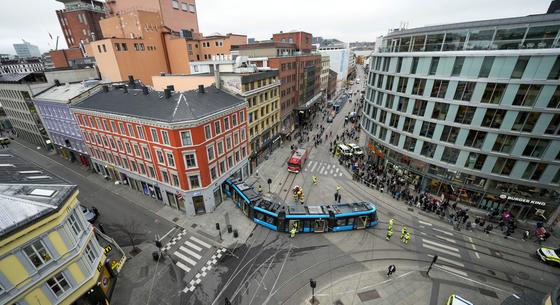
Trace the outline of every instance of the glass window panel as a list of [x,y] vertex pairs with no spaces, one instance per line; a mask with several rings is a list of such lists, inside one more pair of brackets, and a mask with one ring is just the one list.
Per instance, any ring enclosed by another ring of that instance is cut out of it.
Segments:
[[441,160],[441,161],[452,164],[455,164],[459,155],[460,151],[457,149],[449,147],[445,147]]
[[456,76],[460,75],[465,59],[465,57],[460,56],[455,58],[453,69],[451,75],[452,76]]
[[555,61],[547,78],[547,79],[551,80],[555,80],[559,79],[560,75],[560,56],[557,56]]
[[495,36],[493,48],[496,49],[518,49],[521,47],[521,43],[527,29],[525,26],[521,28],[505,29],[498,29]]
[[457,32],[448,32],[446,33],[445,42],[443,48],[444,52],[445,51],[464,50],[463,49],[467,34],[467,31],[461,31]]
[[434,75],[436,74],[439,62],[439,57],[433,57],[431,60],[429,71],[429,75]]
[[416,144],[417,140],[415,138],[409,137],[407,136],[404,143],[404,147],[403,147],[405,150],[413,152],[415,149]]
[[495,151],[503,153],[511,153],[512,149],[515,144],[517,137],[515,136],[498,134],[492,150]]
[[476,109],[475,107],[467,106],[459,106],[459,107],[455,120],[456,123],[465,124],[471,124]]
[[491,71],[495,58],[494,56],[486,56],[483,61],[479,75],[480,78],[484,78],[488,77]]
[[522,45],[526,48],[548,48],[552,47],[555,38],[558,32],[559,26],[558,25],[554,25],[550,26],[542,26],[534,27],[530,27],[525,38],[524,45]]
[[530,57],[528,56],[519,56],[511,76],[512,79],[519,79],[522,77],[529,60]]
[[474,30],[470,31],[469,40],[467,44],[467,49],[472,50],[484,50],[488,49],[492,40],[494,33],[495,29],[491,29],[487,30]]
[[410,74],[414,74],[416,73],[419,60],[419,58],[417,57],[413,57],[411,67]]
[[555,91],[549,102],[547,106],[549,108],[560,108],[560,86],[557,86]]
[[421,35],[419,36],[414,36],[413,39],[414,43],[413,44],[412,51],[424,51],[424,45],[426,38],[426,36],[425,35]]
[[424,141],[423,146],[422,144],[421,155],[422,155],[429,158],[433,158],[434,153],[437,146],[434,144],[430,142]]
[[399,47],[399,52],[408,52],[411,44],[412,38],[413,37],[404,37],[402,38],[401,39],[401,43]]
[[425,49],[427,51],[440,51],[443,41],[444,37],[444,33],[439,33],[441,34],[431,34],[427,36],[426,44]]

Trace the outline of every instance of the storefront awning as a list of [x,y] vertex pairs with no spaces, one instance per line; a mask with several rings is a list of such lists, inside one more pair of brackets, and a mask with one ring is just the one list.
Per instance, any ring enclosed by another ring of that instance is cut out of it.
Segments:
[[297,107],[295,110],[302,111],[308,110],[308,109],[318,101],[319,101],[322,96],[322,93],[319,93],[303,105]]

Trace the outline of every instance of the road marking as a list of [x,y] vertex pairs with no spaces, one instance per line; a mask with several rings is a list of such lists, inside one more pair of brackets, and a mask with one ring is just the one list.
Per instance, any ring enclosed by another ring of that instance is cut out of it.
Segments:
[[193,266],[196,265],[196,261],[193,260],[188,257],[177,251],[173,254],[185,261]]
[[448,238],[438,235],[433,235],[436,237],[443,240],[447,241],[451,243],[456,243],[456,241],[452,239]]
[[[426,227],[422,225],[418,226],[421,228],[425,228]],[[423,232],[422,231],[422,233],[423,233]]]
[[437,266],[442,269],[444,269],[452,273],[458,274],[467,277],[468,275],[468,274],[464,272],[448,266],[438,264]]
[[423,239],[422,238],[423,242],[434,245],[434,246],[438,246],[452,251],[459,252],[458,248],[453,247],[442,244],[428,239]]
[[180,262],[179,261],[175,264],[186,272],[189,272],[191,269]]
[[333,169],[330,170],[330,175],[333,175]]
[[184,252],[188,254],[197,259],[201,259],[202,256],[198,254],[193,251],[182,246],[180,246],[180,249]]
[[451,236],[453,236],[453,233],[442,230],[437,228],[433,228],[433,230],[437,231],[444,234]]
[[204,242],[201,240],[193,236],[191,236],[190,239],[207,248],[211,248],[211,245],[207,244],[209,243]]
[[312,165],[314,166],[310,169],[310,171],[314,171],[318,164],[318,162],[316,162]]
[[427,244],[423,244],[423,247],[429,249],[436,251],[438,251],[445,254],[453,256],[460,258],[460,255],[457,253],[449,251],[435,247],[431,246]]
[[[464,267],[464,264],[460,262],[443,257],[438,257],[438,261],[439,260],[456,265],[462,267]],[[432,257],[434,256],[429,254],[429,255],[427,256]]]
[[419,220],[418,221],[418,222],[424,225],[428,226],[432,226],[432,224],[430,223]]
[[321,169],[320,167],[319,172],[321,174],[323,174],[325,166],[324,168],[324,165],[321,165]]
[[424,235],[428,235],[424,232],[420,232],[420,234]]
[[474,252],[476,257],[479,259],[480,259],[480,256],[478,252],[476,247],[473,242],[473,239],[469,236],[468,238],[471,243],[471,245],[473,249],[476,252]]
[[185,241],[184,244],[198,251],[201,251],[202,249],[202,248],[188,241]]
[[339,168],[337,166],[335,172],[338,173],[339,172]]

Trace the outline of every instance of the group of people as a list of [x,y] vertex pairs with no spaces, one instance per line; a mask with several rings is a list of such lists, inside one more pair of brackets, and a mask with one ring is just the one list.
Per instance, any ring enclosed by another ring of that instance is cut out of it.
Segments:
[[[410,241],[411,235],[410,233],[404,225],[401,229],[401,234],[400,239],[402,243],[406,244]],[[393,235],[393,231],[394,219],[390,219],[388,226],[386,237],[386,238],[387,241],[392,240],[391,239]]]

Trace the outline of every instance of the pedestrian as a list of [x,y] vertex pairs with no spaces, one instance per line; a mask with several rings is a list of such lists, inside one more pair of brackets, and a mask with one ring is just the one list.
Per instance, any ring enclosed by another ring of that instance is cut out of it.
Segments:
[[338,203],[342,202],[341,201],[341,194],[339,194],[338,197]]
[[304,197],[304,196],[303,193],[300,197],[300,202],[303,206],[304,204],[304,200],[305,202]]
[[387,277],[389,277],[394,273],[396,272],[396,266],[393,264],[391,264],[388,268]]
[[261,185],[259,184],[257,188],[258,193],[261,194],[262,194],[263,190]]
[[312,181],[314,185],[317,185],[318,183],[318,178],[316,176],[312,176]]
[[338,201],[338,196],[339,196],[338,192],[335,192],[334,195],[334,200],[335,202]]
[[529,239],[530,232],[527,230],[525,230],[523,234],[523,238],[522,236],[523,241],[527,241],[528,237]]
[[295,225],[293,225],[290,231],[291,238],[294,238],[296,233],[296,229]]
[[403,240],[407,231],[406,227],[403,226],[401,230],[401,235],[400,239]]
[[409,241],[411,237],[410,232],[406,232],[406,234],[405,234],[403,242],[406,244],[408,244]]
[[105,231],[103,226],[100,222],[98,225],[98,227],[101,232],[101,233],[105,234]]
[[392,228],[391,230],[390,228],[387,232],[386,239],[388,241],[390,240],[393,234]]

